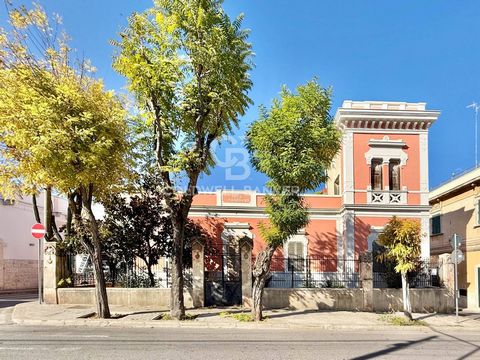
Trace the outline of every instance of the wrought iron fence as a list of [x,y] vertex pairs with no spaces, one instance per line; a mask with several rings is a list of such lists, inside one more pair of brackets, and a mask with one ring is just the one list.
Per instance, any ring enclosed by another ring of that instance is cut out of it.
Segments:
[[[407,275],[408,283],[411,288],[423,288],[440,287],[442,286],[439,274],[439,270],[437,266],[424,261],[416,271],[409,272]],[[373,272],[373,284],[374,288],[402,288],[401,274],[396,272],[394,269],[394,264],[390,263],[380,263],[374,261]]]
[[[148,288],[152,287],[167,288],[171,287],[171,267],[169,259],[164,258],[160,259],[159,263],[152,266],[149,273],[147,265],[140,259],[138,258],[128,263],[123,262],[114,266],[105,261],[103,266],[104,276],[108,287],[141,288]],[[90,258],[81,267],[82,258],[75,255],[69,255],[67,258],[67,265],[70,275],[71,285],[77,287],[89,287],[95,285],[95,278],[92,264]],[[184,269],[185,286],[191,286],[191,282],[192,278],[191,269]]]
[[317,256],[297,257],[286,257],[274,256],[270,266],[270,277],[266,283],[266,287],[275,288],[355,288],[360,287],[359,264],[358,259],[348,259],[326,258]]

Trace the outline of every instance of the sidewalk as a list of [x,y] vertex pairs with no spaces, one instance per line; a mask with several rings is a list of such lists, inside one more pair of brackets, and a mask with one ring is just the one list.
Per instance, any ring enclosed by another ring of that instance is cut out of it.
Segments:
[[[318,311],[268,310],[263,313],[269,318],[262,323],[242,322],[230,317],[224,317],[226,311],[231,314],[238,313],[248,313],[248,309],[236,308],[217,308],[191,309],[187,310],[187,314],[196,315],[196,319],[183,321],[169,320],[154,320],[166,311],[146,308],[139,309],[111,306],[111,315],[124,315],[116,319],[97,319],[87,317],[95,311],[94,307],[78,305],[41,305],[37,303],[31,302],[16,305],[11,315],[12,323],[27,325],[83,326],[148,327],[222,328],[259,328],[278,329],[301,328],[342,329],[396,329],[401,328],[381,320],[382,314],[362,312],[352,312],[342,311],[338,312]],[[461,316],[457,324],[454,315],[434,314],[414,314],[414,318],[426,322],[428,326],[401,326],[402,330],[407,329],[421,330],[430,327],[480,331],[480,314],[471,314],[467,316]]]

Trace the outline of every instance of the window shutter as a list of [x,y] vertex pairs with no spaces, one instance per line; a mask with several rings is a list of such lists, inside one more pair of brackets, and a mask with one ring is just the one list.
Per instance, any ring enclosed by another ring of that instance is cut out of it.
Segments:
[[432,234],[440,234],[441,232],[441,216],[439,215],[432,217]]

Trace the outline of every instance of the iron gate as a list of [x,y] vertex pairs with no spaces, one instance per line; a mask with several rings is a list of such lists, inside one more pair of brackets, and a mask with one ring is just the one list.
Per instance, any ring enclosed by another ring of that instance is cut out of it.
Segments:
[[240,305],[242,302],[241,273],[240,256],[235,253],[233,254],[218,254],[214,255],[206,254],[205,257],[205,306],[225,306]]

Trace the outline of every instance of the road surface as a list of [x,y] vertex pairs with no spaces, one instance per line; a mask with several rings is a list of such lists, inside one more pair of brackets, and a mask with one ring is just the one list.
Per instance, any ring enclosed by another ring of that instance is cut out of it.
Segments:
[[446,332],[423,328],[419,330],[405,329],[394,329],[387,331],[350,331],[307,329],[278,330],[226,329],[215,329],[157,328],[148,329],[128,328],[109,328],[0,325],[0,359],[90,359],[94,358],[117,359],[226,359],[372,359],[376,358],[387,359],[480,359],[480,332],[461,332],[457,329]]

